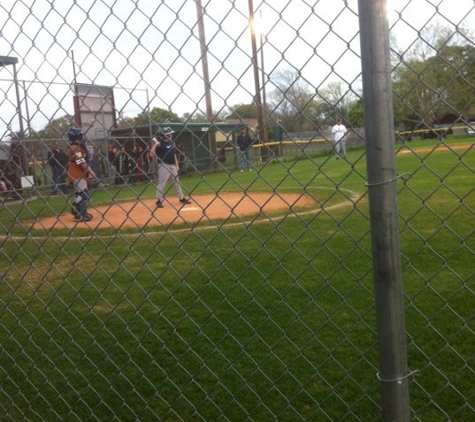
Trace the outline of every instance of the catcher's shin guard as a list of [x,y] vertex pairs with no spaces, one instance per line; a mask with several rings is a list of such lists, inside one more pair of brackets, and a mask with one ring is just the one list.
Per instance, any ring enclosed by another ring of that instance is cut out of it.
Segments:
[[77,208],[77,204],[75,203],[73,203],[71,209],[71,213],[74,217],[75,216],[79,215],[79,212]]
[[89,221],[92,219],[92,215],[87,212],[87,201],[89,197],[89,193],[87,189],[76,193],[74,203],[71,211],[77,221]]
[[75,217],[81,214],[80,208],[80,204],[83,200],[83,196],[78,192],[76,192],[75,195],[74,201],[71,208],[71,212],[74,217]]
[[83,211],[83,216],[89,219],[89,220],[92,219],[92,214],[88,213],[87,211],[87,207],[89,196],[89,191],[90,190],[86,189],[82,191],[81,194],[83,197],[83,201],[80,203],[82,203],[84,208]]
[[76,222],[77,221],[88,221],[92,220],[92,215],[87,212],[87,205],[86,201],[82,201],[78,204],[77,205],[78,213],[75,217]]
[[89,198],[89,190],[87,189],[85,189],[83,190],[79,192],[78,191],[78,195],[80,195],[84,201],[87,201]]

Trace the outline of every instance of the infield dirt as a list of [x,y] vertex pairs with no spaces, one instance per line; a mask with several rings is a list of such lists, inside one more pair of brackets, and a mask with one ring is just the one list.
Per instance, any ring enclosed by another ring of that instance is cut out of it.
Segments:
[[91,207],[87,210],[92,214],[93,218],[90,222],[76,222],[72,214],[68,213],[42,219],[34,223],[33,228],[38,229],[56,229],[88,227],[92,229],[121,228],[156,226],[168,226],[174,224],[195,224],[199,222],[209,222],[237,217],[244,217],[261,213],[270,213],[276,211],[288,210],[292,207],[309,208],[317,204],[309,195],[269,193],[227,193],[218,195],[199,195],[191,197],[191,204],[187,205],[180,204],[176,196],[172,196],[164,201],[164,208],[156,209],[154,199],[140,200],[123,203],[112,203],[108,205],[96,207]]

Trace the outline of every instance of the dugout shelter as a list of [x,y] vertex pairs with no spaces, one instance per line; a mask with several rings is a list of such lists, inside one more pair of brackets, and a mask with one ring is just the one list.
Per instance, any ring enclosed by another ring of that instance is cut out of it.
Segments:
[[246,124],[233,122],[234,123],[170,123],[142,125],[128,128],[111,129],[109,138],[119,146],[128,149],[134,144],[139,145],[145,150],[149,150],[152,144],[152,139],[158,131],[160,127],[170,127],[174,132],[173,139],[175,143],[181,143],[185,149],[192,168],[199,171],[207,170],[212,167],[214,163],[223,162],[224,150],[235,146],[235,139],[240,130]]

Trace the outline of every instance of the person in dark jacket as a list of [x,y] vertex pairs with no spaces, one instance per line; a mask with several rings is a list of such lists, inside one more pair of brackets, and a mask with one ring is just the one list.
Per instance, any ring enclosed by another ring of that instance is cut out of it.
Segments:
[[237,139],[237,144],[239,148],[241,156],[239,166],[242,173],[246,167],[250,172],[252,169],[252,165],[250,156],[250,152],[252,147],[253,141],[248,133],[246,128],[242,128],[240,134]]
[[53,196],[59,192],[66,193],[66,169],[69,162],[69,158],[65,152],[60,146],[59,142],[55,141],[53,145],[53,149],[49,152],[48,157],[48,162],[52,169],[52,177],[53,183],[52,192]]

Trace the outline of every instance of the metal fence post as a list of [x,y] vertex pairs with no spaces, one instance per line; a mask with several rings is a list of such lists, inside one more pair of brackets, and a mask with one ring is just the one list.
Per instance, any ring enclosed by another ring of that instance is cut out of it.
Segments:
[[383,421],[410,421],[408,380],[402,284],[402,278],[398,224],[397,189],[395,163],[395,139],[393,113],[389,39],[389,31],[386,12],[387,0],[359,0],[360,37],[363,77],[363,86],[368,178],[374,282],[380,363],[378,377],[381,382]]

